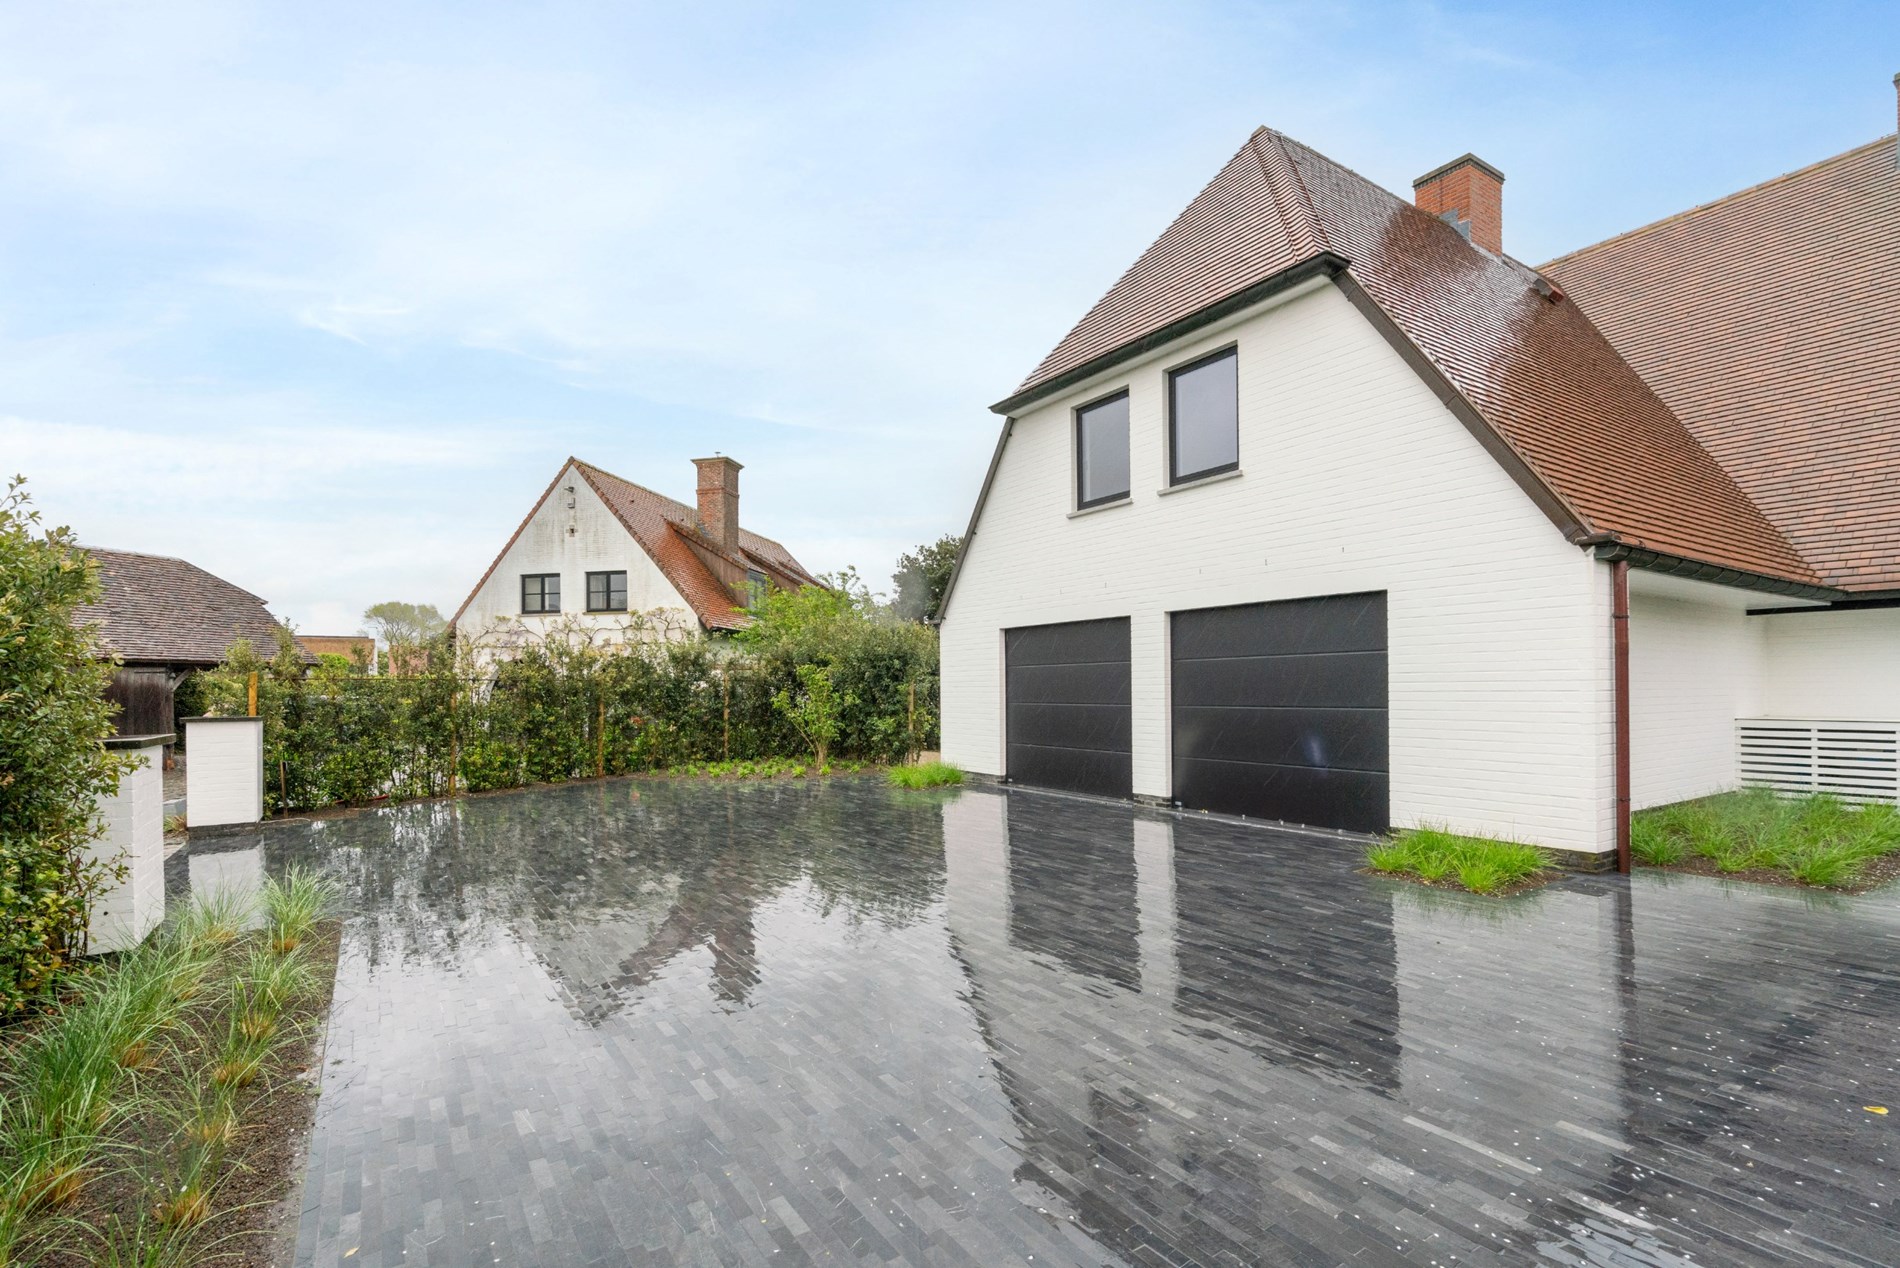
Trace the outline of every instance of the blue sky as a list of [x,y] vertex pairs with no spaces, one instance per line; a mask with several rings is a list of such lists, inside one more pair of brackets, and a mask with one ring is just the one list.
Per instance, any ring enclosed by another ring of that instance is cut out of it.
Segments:
[[93,544],[182,555],[259,594],[308,633],[353,631],[366,605],[394,597],[454,608],[568,453],[689,500],[692,456],[723,450],[743,461],[742,519],[825,571],[852,563],[879,586],[904,547],[963,529],[997,430],[988,412],[1260,123],[1276,126],[1391,188],[1469,149],[1506,171],[1505,247],[1534,263],[1892,131],[1900,4],[868,4],[228,5],[0,5],[0,468],[26,473],[42,510]]

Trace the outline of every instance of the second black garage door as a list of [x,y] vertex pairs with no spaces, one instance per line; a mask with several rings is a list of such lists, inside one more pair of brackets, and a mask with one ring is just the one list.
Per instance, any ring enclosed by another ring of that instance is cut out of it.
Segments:
[[1389,825],[1389,754],[1386,605],[1383,591],[1183,612],[1172,614],[1173,797],[1187,807],[1363,832],[1383,832]]
[[1012,782],[1126,798],[1132,793],[1130,638],[1127,618],[1017,628],[1005,632],[1007,775]]

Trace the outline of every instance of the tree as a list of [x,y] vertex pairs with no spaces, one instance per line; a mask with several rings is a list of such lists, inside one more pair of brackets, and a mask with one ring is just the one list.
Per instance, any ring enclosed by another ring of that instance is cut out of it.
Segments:
[[773,699],[774,707],[785,716],[813,749],[815,768],[821,775],[828,770],[828,752],[831,744],[838,736],[844,711],[855,706],[857,702],[853,694],[839,690],[834,680],[834,672],[830,667],[814,663],[796,665],[797,690],[789,687],[780,690]]
[[959,558],[962,541],[958,536],[946,535],[933,544],[923,545],[901,556],[893,580],[896,587],[895,610],[906,620],[929,622],[938,618],[947,584]]
[[378,637],[388,646],[414,647],[446,632],[447,623],[434,605],[389,601],[374,605],[364,612],[363,619],[370,633]]
[[0,1013],[17,1010],[51,981],[57,969],[83,947],[93,896],[119,871],[112,863],[87,863],[85,846],[100,833],[97,802],[115,791],[126,760],[102,746],[112,732],[110,706],[103,695],[113,667],[98,655],[90,628],[75,625],[76,609],[99,596],[95,564],[65,527],[43,531],[18,476],[0,496],[0,798]]

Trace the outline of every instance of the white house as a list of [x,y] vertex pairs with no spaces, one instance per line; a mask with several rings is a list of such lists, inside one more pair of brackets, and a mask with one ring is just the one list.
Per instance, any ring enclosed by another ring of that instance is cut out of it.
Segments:
[[742,628],[749,618],[742,609],[762,591],[814,585],[815,580],[781,544],[739,526],[738,461],[719,456],[697,459],[697,507],[686,505],[573,458],[566,461],[451,620],[457,637],[481,649],[500,650],[557,634],[603,642]]
[[1631,810],[1759,781],[1893,798],[1900,697],[1900,308],[1889,274],[1900,253],[1900,182],[1893,136],[1533,270],[1502,252],[1501,173],[1470,154],[1419,179],[1410,204],[1288,137],[1262,128],[997,411],[1006,418],[942,616],[945,758],[1012,781],[1360,832],[1421,823],[1545,844],[1594,866],[1614,859]]

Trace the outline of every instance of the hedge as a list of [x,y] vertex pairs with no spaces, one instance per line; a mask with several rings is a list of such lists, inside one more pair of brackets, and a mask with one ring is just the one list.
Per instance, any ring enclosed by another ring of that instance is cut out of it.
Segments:
[[842,587],[768,599],[752,629],[738,638],[696,637],[596,644],[575,629],[498,656],[490,645],[434,640],[395,658],[405,673],[376,677],[327,665],[305,669],[288,634],[269,662],[242,643],[199,684],[208,711],[232,715],[247,711],[250,675],[258,674],[258,713],[263,716],[266,808],[278,812],[508,788],[716,761],[805,756],[811,751],[776,698],[801,692],[800,665],[823,672],[841,705],[832,755],[887,762],[936,744],[937,650],[934,630],[894,618],[861,593]]

